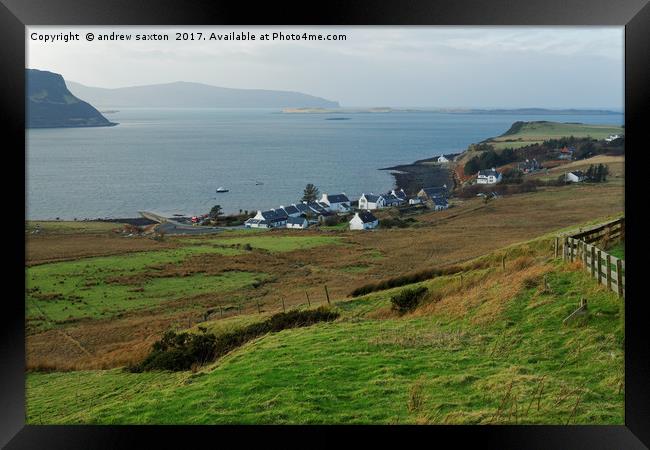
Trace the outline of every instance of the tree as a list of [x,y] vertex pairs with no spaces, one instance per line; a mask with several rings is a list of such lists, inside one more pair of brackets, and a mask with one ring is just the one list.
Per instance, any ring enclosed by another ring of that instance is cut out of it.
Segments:
[[220,205],[217,205],[213,206],[209,213],[209,217],[215,221],[222,212],[222,208]]
[[308,184],[307,184],[304,190],[303,195],[301,200],[305,202],[312,202],[317,200],[319,195],[319,191],[317,187],[310,183]]

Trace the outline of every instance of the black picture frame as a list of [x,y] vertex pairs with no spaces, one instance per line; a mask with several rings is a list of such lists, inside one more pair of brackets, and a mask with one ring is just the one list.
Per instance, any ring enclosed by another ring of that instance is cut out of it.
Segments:
[[[643,237],[643,204],[635,205],[644,187],[640,150],[647,152],[648,132],[645,115],[650,97],[650,7],[647,0],[546,0],[526,1],[494,0],[481,2],[468,0],[380,2],[369,0],[288,3],[266,2],[254,6],[245,2],[153,0],[0,0],[0,63],[3,87],[0,91],[0,112],[4,141],[14,143],[4,147],[6,174],[14,171],[24,178],[25,160],[18,150],[25,145],[24,108],[25,26],[30,25],[472,25],[614,25],[625,26],[626,233],[633,246],[626,246],[627,274],[625,321],[625,426],[531,426],[335,427],[135,426],[25,426],[25,365],[24,304],[17,300],[24,297],[24,241],[8,237],[24,235],[24,223],[10,218],[25,212],[25,196],[18,195],[18,182],[4,176],[5,198],[11,201],[11,215],[5,223],[5,242],[11,241],[9,256],[5,258],[11,271],[11,293],[4,296],[0,345],[0,444],[9,448],[91,448],[154,447],[179,447],[209,439],[214,443],[224,443],[224,436],[235,438],[238,445],[247,445],[260,436],[285,446],[338,445],[341,441],[331,433],[364,434],[365,445],[397,438],[405,442],[417,442],[421,437],[433,445],[452,438],[455,447],[471,441],[483,447],[508,448],[636,449],[650,446],[650,360],[647,318],[639,276]],[[279,433],[292,435],[288,441]]]

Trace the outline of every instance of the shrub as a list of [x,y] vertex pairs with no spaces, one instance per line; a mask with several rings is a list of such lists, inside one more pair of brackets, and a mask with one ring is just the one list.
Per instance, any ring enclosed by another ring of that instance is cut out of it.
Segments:
[[416,308],[421,298],[427,293],[428,289],[421,286],[421,287],[410,289],[405,289],[391,297],[392,309],[398,311],[401,315]]
[[160,341],[153,344],[150,354],[139,364],[127,368],[131,371],[138,372],[156,370],[168,370],[172,371],[191,370],[195,371],[197,367],[222,356],[253,339],[270,332],[276,332],[286,329],[307,326],[324,321],[332,321],[339,317],[339,313],[322,307],[312,310],[301,311],[295,310],[279,313],[262,322],[252,324],[240,329],[217,335],[206,332],[206,328],[201,327],[199,334],[167,332]]

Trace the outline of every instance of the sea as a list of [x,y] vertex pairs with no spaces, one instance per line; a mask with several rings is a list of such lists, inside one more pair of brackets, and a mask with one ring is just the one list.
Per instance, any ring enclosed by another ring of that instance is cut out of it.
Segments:
[[[26,218],[30,220],[115,218],[138,217],[138,211],[150,211],[165,215],[179,214],[186,215],[205,214],[217,203],[228,213],[272,208],[298,202],[307,183],[314,183],[322,193],[345,193],[354,200],[364,192],[383,193],[394,187],[394,180],[389,171],[379,169],[466,149],[468,145],[503,133],[516,121],[540,120],[622,125],[623,114],[585,115],[548,114],[450,114],[435,112],[409,112],[318,114],[290,114],[271,109],[164,109],[124,108],[104,115],[119,126],[87,128],[30,129],[26,133]],[[220,186],[229,189],[228,193],[215,193]]]

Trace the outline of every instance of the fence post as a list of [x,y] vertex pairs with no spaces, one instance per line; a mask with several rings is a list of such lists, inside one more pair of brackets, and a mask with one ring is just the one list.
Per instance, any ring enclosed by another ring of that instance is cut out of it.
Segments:
[[602,274],[601,255],[601,251],[600,248],[597,252],[597,276],[598,284],[601,284],[602,282]]
[[307,291],[305,291],[306,296],[308,304],[309,307],[310,305],[310,299]]
[[330,303],[330,299],[327,287],[325,284],[324,287],[327,299],[328,305],[332,304]]
[[591,276],[594,277],[596,276],[596,255],[595,246],[592,245],[591,248]]
[[607,268],[607,273],[606,271],[607,277],[607,287],[609,291],[612,288],[611,283],[612,279],[611,274],[611,256],[608,254],[606,254],[606,259],[605,257]]
[[554,242],[554,258],[556,258],[557,260],[558,255],[559,239],[558,235],[557,237],[556,235]]
[[623,297],[623,284],[622,282],[623,278],[622,267],[622,263],[620,259],[617,259],[616,265],[617,277],[617,293],[619,297]]
[[284,299],[282,296],[281,300],[282,302],[283,312],[286,312],[285,304]]
[[589,246],[585,241],[583,248],[583,256],[582,254],[584,261],[584,266],[587,271],[589,267],[588,262],[588,256]]

